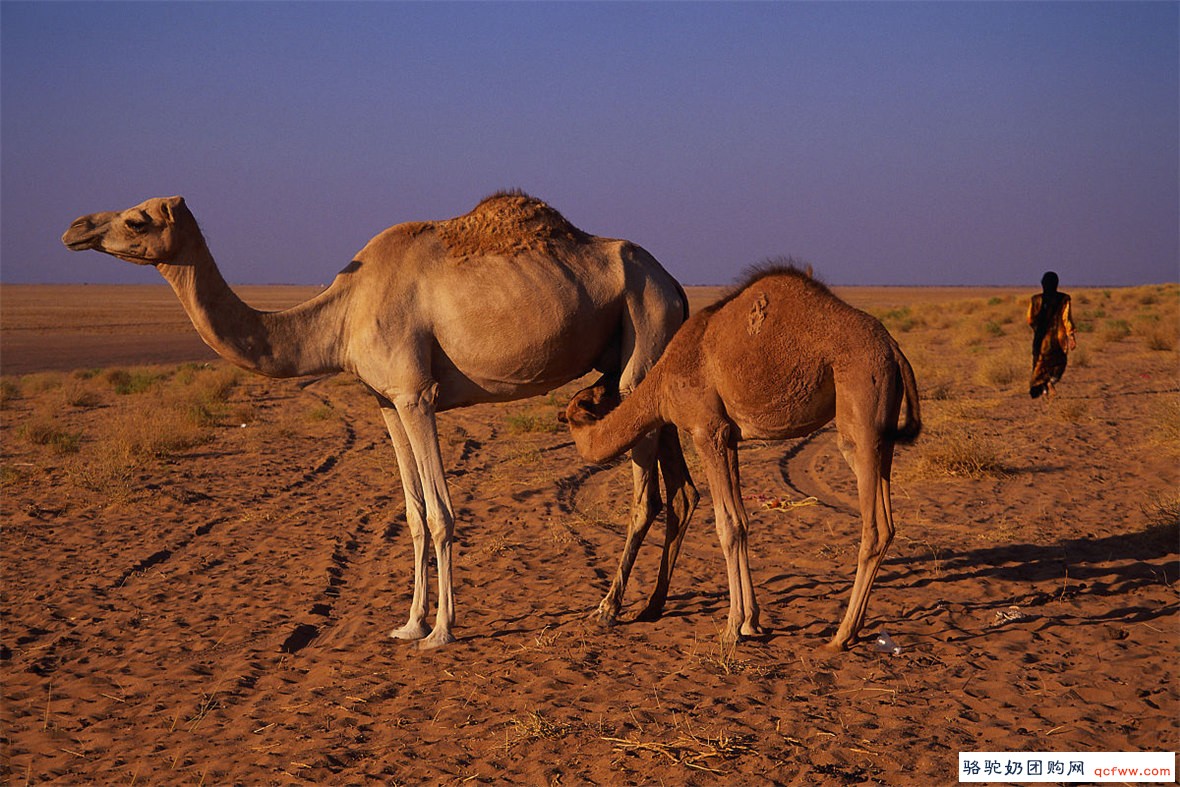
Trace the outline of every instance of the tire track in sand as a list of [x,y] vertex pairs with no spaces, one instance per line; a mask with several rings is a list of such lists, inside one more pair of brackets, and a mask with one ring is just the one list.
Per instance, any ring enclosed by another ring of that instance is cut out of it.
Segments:
[[[133,598],[143,590],[136,587],[139,579],[154,569],[160,571],[170,567],[173,574],[187,574],[193,577],[206,575],[224,564],[223,555],[234,554],[241,563],[240,550],[215,547],[207,541],[212,537],[223,536],[232,542],[236,540],[234,531],[246,527],[256,530],[256,522],[269,519],[262,510],[281,508],[292,496],[326,480],[344,456],[355,449],[357,433],[348,420],[344,418],[341,438],[313,467],[274,491],[263,491],[256,496],[246,511],[237,516],[216,516],[167,542],[156,544],[148,554],[127,565],[113,581],[93,589],[96,594],[113,599],[102,604],[108,615],[98,621],[108,627],[134,628],[132,621],[115,622],[110,619],[120,612],[129,619],[138,613]],[[43,677],[49,676],[70,659],[68,653],[81,635],[72,621],[54,617],[14,637],[14,643],[21,649],[14,666]],[[251,549],[257,551],[276,538],[272,532],[259,541],[251,540]],[[307,395],[326,405],[332,404],[327,396],[308,390]],[[342,581],[338,578],[329,578],[329,584]],[[293,511],[299,511],[300,506],[288,506]],[[212,499],[202,495],[201,500]]]

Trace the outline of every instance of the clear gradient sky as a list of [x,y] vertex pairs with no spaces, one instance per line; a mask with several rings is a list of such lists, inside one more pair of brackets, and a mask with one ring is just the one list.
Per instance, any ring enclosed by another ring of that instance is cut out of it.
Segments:
[[129,207],[148,197],[182,194],[199,219],[227,280],[236,283],[327,283],[375,233],[397,222],[457,216],[497,189],[518,187],[544,199],[589,233],[632,239],[652,252],[685,284],[729,283],[746,266],[781,254],[807,259],[829,284],[1036,285],[1045,269],[1058,270],[1064,287],[1176,281],[1180,274],[1180,6],[1175,2],[1068,3],[27,3],[0,4],[0,282],[157,282],[159,275],[93,252],[70,253],[58,237],[78,214]]

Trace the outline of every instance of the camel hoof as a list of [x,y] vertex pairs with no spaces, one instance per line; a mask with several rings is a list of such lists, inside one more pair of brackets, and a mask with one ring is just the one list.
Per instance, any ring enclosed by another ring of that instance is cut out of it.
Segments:
[[406,623],[407,624],[390,632],[390,637],[394,639],[407,640],[421,640],[425,638],[430,634],[430,630],[423,624]]
[[848,643],[846,642],[841,643],[834,639],[833,640],[826,642],[818,647],[818,650],[826,654],[837,654],[842,653],[848,649]]
[[613,609],[604,602],[592,612],[589,618],[603,628],[613,628],[617,623],[617,609]]
[[456,641],[456,638],[449,632],[438,632],[436,631],[418,642],[418,646],[419,650],[429,650],[441,647]]
[[642,622],[655,622],[662,618],[664,611],[664,606],[662,603],[657,605],[650,603],[640,612],[639,612],[635,619]]
[[765,633],[765,629],[758,624],[744,624],[741,629],[741,636],[745,637],[758,636],[763,636]]

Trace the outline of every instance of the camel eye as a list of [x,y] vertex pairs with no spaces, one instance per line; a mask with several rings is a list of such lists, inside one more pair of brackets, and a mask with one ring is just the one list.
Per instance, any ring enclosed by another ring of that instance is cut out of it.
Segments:
[[131,230],[138,233],[146,230],[150,223],[146,219],[138,218],[129,218],[125,220],[125,225]]

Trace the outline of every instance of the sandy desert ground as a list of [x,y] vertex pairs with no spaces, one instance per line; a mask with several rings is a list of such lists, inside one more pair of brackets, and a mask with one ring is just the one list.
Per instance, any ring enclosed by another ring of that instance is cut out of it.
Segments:
[[[926,430],[916,445],[899,449],[894,476],[895,542],[876,583],[863,641],[842,655],[819,652],[848,601],[858,537],[853,481],[828,428],[804,440],[743,445],[742,473],[752,520],[751,550],[766,636],[728,649],[718,640],[728,603],[707,488],[680,558],[665,616],[656,623],[631,622],[654,578],[660,536],[654,527],[632,579],[623,624],[605,631],[587,620],[616,570],[629,500],[629,467],[584,464],[555,418],[576,384],[543,398],[442,414],[440,433],[457,511],[456,590],[459,643],[428,653],[385,636],[405,619],[411,586],[410,544],[394,458],[374,406],[359,385],[340,376],[312,383],[264,380],[211,360],[166,287],[0,288],[0,521],[2,525],[2,779],[9,784],[953,784],[959,751],[1174,751],[1180,748],[1180,529],[1180,287],[1173,285],[1072,291],[1081,334],[1057,400],[1027,398],[1028,336],[1021,290],[859,288],[838,293],[884,319],[917,370]],[[246,299],[268,309],[303,298],[309,289],[244,288]],[[885,630],[902,647],[900,654],[876,652],[868,639]],[[693,290],[698,306],[718,291]]]

